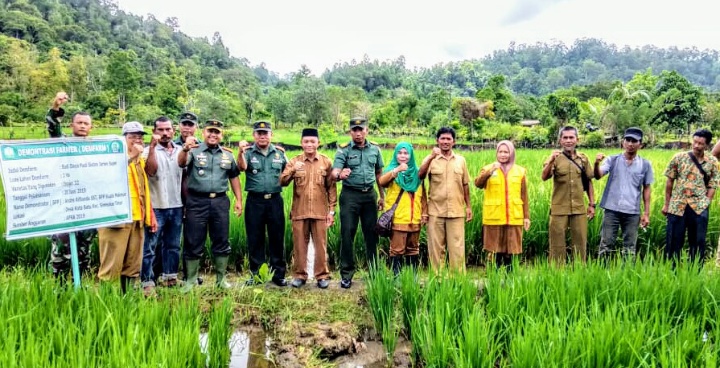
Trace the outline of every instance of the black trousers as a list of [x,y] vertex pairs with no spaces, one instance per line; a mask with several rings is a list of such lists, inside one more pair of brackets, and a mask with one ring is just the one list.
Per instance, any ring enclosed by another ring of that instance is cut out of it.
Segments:
[[252,274],[256,274],[262,264],[267,262],[265,243],[267,233],[269,266],[274,273],[274,279],[285,278],[286,269],[284,239],[285,221],[283,200],[280,193],[274,193],[271,198],[267,199],[249,192],[246,201],[245,212],[244,216],[247,236],[250,270]]
[[229,242],[229,217],[230,201],[227,196],[212,198],[201,197],[193,195],[188,195],[186,202],[186,215],[184,225],[184,239],[183,260],[196,260],[201,258],[204,252],[206,239],[209,233],[211,244],[211,249],[213,256],[228,256],[231,250]]
[[377,195],[375,191],[362,192],[344,188],[341,192],[339,201],[340,203],[340,219],[341,233],[340,256],[340,271],[342,279],[352,279],[355,272],[355,257],[353,249],[354,241],[357,232],[358,222],[361,223],[366,249],[366,258],[369,265],[375,261],[377,249],[378,236],[375,230],[375,225],[378,217],[377,202]]

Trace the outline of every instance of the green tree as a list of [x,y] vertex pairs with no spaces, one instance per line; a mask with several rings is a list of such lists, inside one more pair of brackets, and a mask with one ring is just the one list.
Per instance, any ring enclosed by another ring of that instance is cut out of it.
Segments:
[[114,92],[117,97],[117,105],[119,110],[126,110],[128,96],[132,96],[135,91],[139,89],[142,76],[139,71],[136,65],[137,55],[133,50],[127,51],[115,51],[110,54],[109,61],[106,69],[105,82],[105,87]]
[[702,111],[702,107],[700,106],[701,96],[700,90],[694,86],[686,79],[676,71],[663,71],[660,76],[658,87],[655,92],[656,98],[653,106],[657,109],[657,113],[652,119],[653,124],[666,123],[672,128],[679,129],[687,129],[688,134],[691,130],[691,125],[701,121]]

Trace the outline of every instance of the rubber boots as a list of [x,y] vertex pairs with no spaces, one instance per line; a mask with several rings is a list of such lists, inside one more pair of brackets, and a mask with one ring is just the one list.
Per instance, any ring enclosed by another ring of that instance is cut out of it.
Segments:
[[232,288],[230,284],[226,279],[227,272],[227,268],[229,257],[225,256],[219,256],[214,258],[214,264],[216,276],[216,287],[222,289],[227,289]]
[[198,285],[197,282],[197,278],[199,270],[200,264],[200,260],[187,260],[185,264],[186,266],[186,280],[181,290],[182,293],[187,293],[191,291],[194,287]]

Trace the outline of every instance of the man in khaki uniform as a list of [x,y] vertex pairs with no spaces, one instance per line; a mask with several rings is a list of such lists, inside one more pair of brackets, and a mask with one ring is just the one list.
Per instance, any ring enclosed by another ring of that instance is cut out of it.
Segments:
[[307,260],[308,243],[311,235],[313,240],[315,253],[314,264],[315,277],[318,287],[324,289],[328,287],[330,274],[327,263],[327,228],[334,223],[335,206],[337,201],[337,191],[335,181],[330,177],[333,162],[330,158],[317,152],[319,138],[317,129],[307,128],[302,131],[301,144],[304,152],[290,160],[280,177],[280,184],[285,187],[294,181],[292,206],[290,215],[292,224],[293,250],[294,265],[292,286],[298,288],[306,283],[308,276],[306,268]]
[[[542,175],[543,182],[553,177],[553,188],[549,229],[549,257],[550,261],[560,264],[564,264],[567,256],[566,233],[569,227],[571,238],[571,244],[574,256],[585,262],[586,258],[587,228],[587,221],[595,216],[595,206],[594,193],[591,179],[594,175],[593,168],[587,156],[575,150],[578,140],[578,134],[577,129],[571,126],[565,126],[560,130],[559,139],[562,150],[555,150],[544,164]],[[584,199],[584,192],[588,193],[589,205],[586,210]],[[585,180],[587,188],[583,189]]]
[[420,167],[418,175],[422,179],[429,175],[428,204],[428,216],[427,229],[429,260],[432,267],[436,272],[445,264],[446,249],[449,256],[449,265],[452,270],[461,271],[465,268],[465,222],[472,221],[472,212],[469,191],[469,175],[465,159],[452,151],[455,141],[455,131],[448,127],[442,127],[437,134],[437,144],[432,153],[425,158]]

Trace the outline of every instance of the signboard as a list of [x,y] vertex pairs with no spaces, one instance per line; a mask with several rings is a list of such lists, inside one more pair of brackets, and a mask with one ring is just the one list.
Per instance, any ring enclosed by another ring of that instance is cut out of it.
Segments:
[[7,240],[27,238],[115,225],[132,222],[127,167],[127,148],[124,138],[117,136],[99,136],[90,138],[71,138],[36,140],[0,141],[0,168],[6,203],[6,236]]

